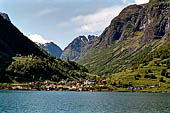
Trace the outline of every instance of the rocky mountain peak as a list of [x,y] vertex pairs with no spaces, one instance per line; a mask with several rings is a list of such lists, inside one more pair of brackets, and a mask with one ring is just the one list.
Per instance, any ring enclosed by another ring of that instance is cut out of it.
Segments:
[[80,36],[79,36],[76,38],[65,48],[63,53],[62,54],[60,58],[64,60],[67,60],[69,58],[70,60],[74,60],[79,59],[77,58],[84,54],[84,47],[90,43],[99,36],[93,35],[82,35]]
[[92,35],[84,35],[77,37],[77,39],[75,40],[80,40],[85,42],[89,42],[93,40],[93,39],[97,37],[98,36]]
[[0,16],[1,16],[6,20],[10,22],[11,22],[9,17],[8,14],[0,12]]
[[39,47],[45,50],[52,55],[58,58],[60,58],[61,55],[63,51],[58,45],[53,42],[48,42],[44,44],[40,43],[36,43]]

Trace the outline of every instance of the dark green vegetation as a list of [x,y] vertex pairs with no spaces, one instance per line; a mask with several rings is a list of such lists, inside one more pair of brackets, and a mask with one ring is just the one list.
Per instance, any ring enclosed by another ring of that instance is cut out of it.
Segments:
[[5,53],[0,51],[0,83],[3,82],[11,82],[7,76],[5,76],[4,72],[5,74],[5,68],[7,68],[7,66],[11,64],[12,60],[13,61],[9,55]]
[[79,80],[80,78],[84,78],[85,80],[88,70],[74,62],[69,61],[67,62],[62,61],[62,60],[51,57],[47,58],[38,57],[34,57],[32,58],[15,58],[15,60],[7,69],[7,74],[11,80],[19,82],[26,82],[31,81],[29,82],[36,81],[42,81],[49,80],[57,82],[63,80]]

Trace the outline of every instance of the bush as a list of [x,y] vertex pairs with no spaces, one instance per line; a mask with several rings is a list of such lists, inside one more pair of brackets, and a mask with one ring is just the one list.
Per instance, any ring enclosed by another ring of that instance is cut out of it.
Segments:
[[59,77],[57,75],[53,75],[52,77],[52,81],[57,82],[59,81]]
[[167,82],[162,78],[164,77],[160,78],[160,82]]
[[148,69],[148,73],[152,73],[152,70],[150,69]]
[[158,78],[154,75],[149,76],[152,78],[150,79],[156,79]]
[[139,80],[140,77],[141,79],[141,75],[137,74],[135,77],[135,80]]
[[167,69],[162,69],[161,74],[162,76],[166,76],[167,71],[165,70]]
[[143,77],[146,78],[151,78],[150,75],[147,74]]

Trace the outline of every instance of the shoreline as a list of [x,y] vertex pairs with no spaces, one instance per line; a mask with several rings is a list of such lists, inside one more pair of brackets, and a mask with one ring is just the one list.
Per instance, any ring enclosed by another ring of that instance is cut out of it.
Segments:
[[96,92],[111,92],[109,93],[113,92],[117,93],[115,92],[120,93],[118,92],[123,93],[162,93],[162,94],[166,93],[166,94],[170,93],[170,92],[166,91],[118,91],[120,90],[114,91],[67,91],[55,90],[51,91],[43,90],[21,90],[17,89],[19,90],[14,89],[16,90],[12,89],[0,89],[0,91],[33,91],[46,92],[93,92],[91,93]]

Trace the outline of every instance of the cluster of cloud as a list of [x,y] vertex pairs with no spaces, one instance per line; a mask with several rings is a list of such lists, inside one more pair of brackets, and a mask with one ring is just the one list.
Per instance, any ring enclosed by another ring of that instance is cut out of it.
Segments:
[[110,24],[111,20],[119,14],[123,9],[124,8],[128,5],[131,4],[141,4],[149,2],[149,0],[123,0],[121,1],[125,4],[124,5],[118,6],[114,6],[107,8],[105,8],[99,11],[92,14],[84,15],[80,15],[71,19],[71,23],[75,24],[79,27],[75,30],[78,32],[83,33],[99,33],[103,31],[104,29],[105,28]]
[[42,16],[53,13],[58,9],[56,8],[48,8],[43,10],[42,9],[39,13],[38,11],[38,16]]
[[148,0],[135,0],[136,5],[137,4],[141,4],[148,3],[150,1]]
[[44,44],[52,41],[45,40],[43,36],[36,34],[31,34],[27,37],[34,42],[38,43],[36,42]]
[[81,32],[89,32],[93,33],[104,30],[105,27],[108,26],[112,19],[117,16],[124,7],[122,6],[111,6],[113,7],[105,8],[95,13],[87,15],[82,15],[72,18],[71,21],[73,23],[79,25],[79,28],[76,29],[76,31]]
[[122,0],[123,3],[128,4],[126,3],[131,4],[141,4],[148,3],[150,1],[148,0],[136,0],[132,1],[126,0]]

